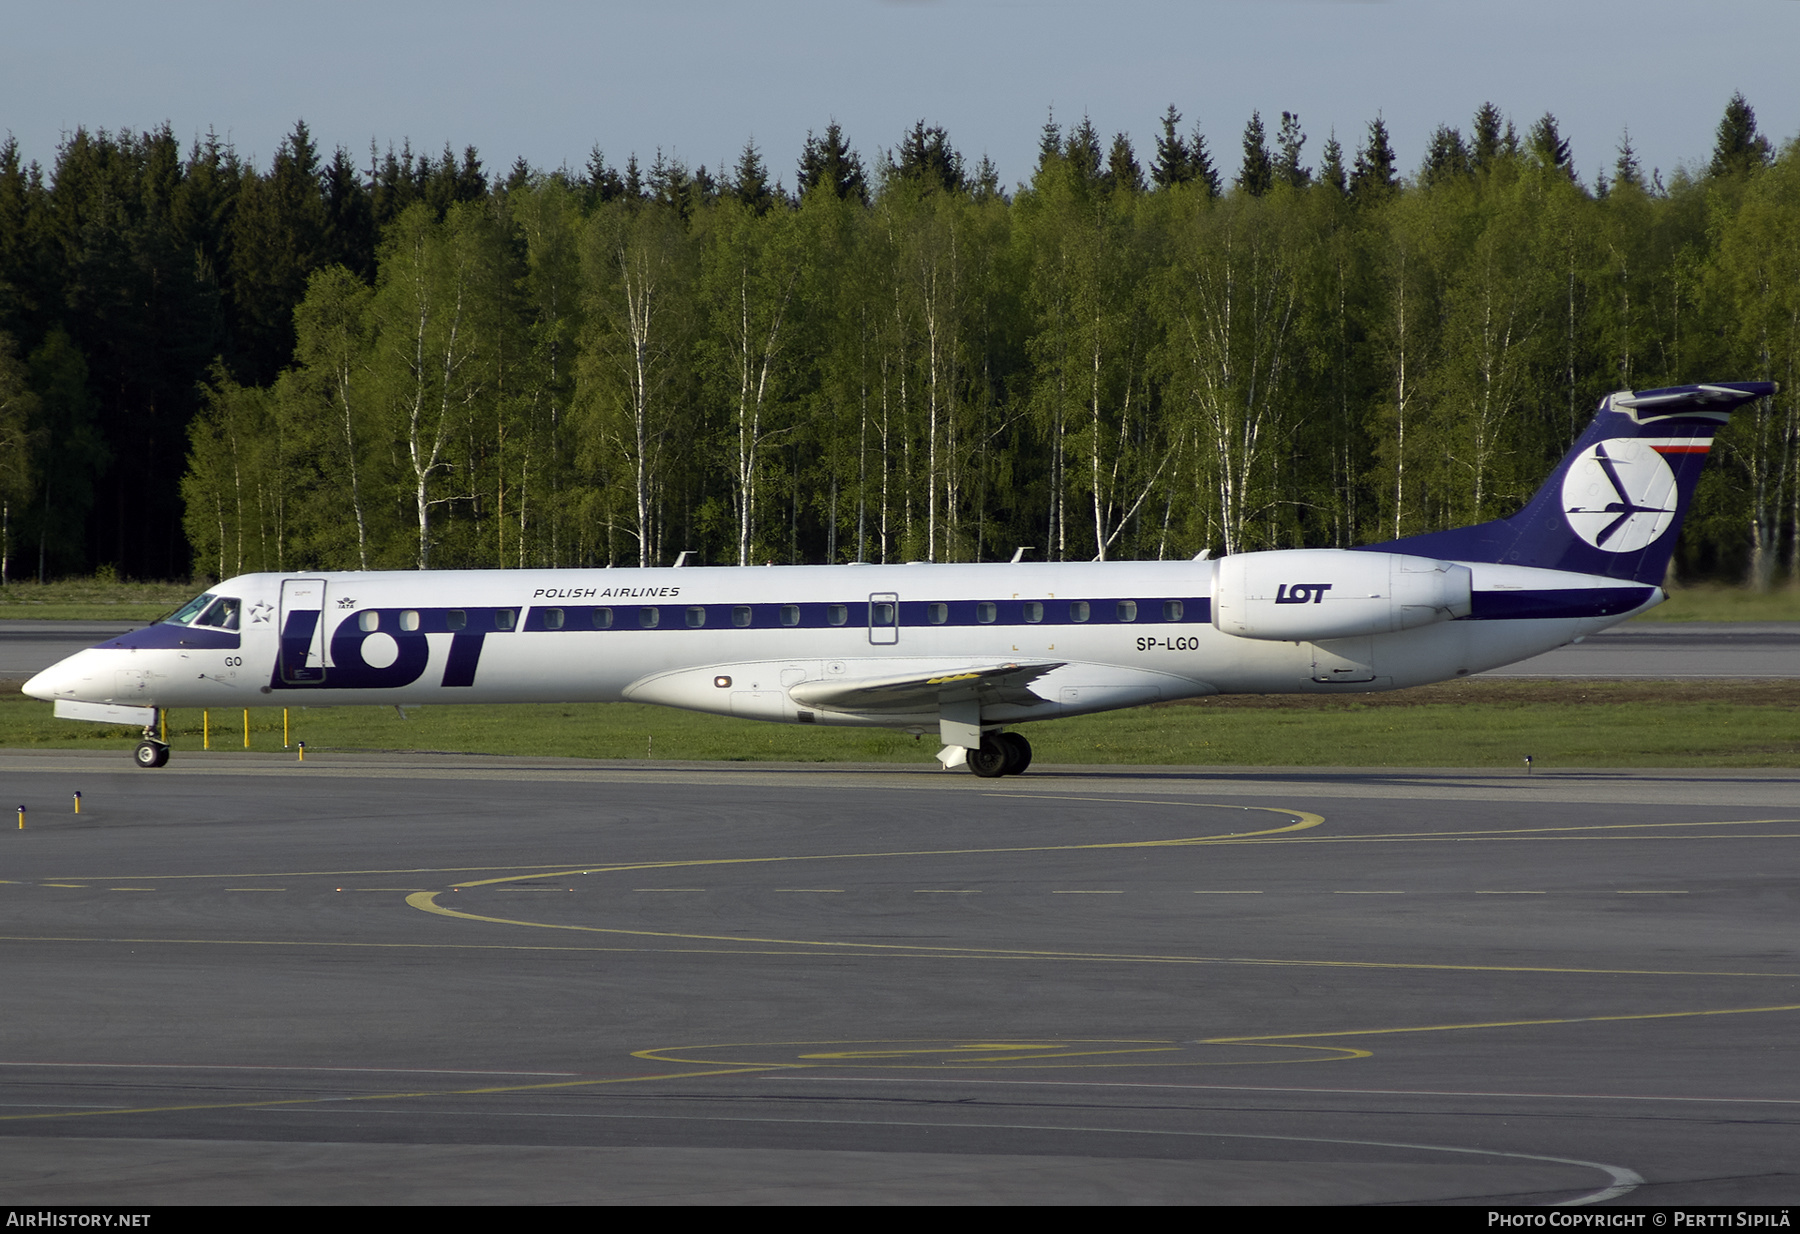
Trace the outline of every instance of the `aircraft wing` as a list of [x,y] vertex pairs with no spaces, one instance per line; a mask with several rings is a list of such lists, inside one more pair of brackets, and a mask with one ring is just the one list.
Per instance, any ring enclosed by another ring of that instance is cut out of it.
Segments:
[[1008,703],[1027,705],[1047,701],[1030,690],[1030,683],[1059,667],[1065,662],[1041,662],[1024,664],[1011,663],[981,667],[960,667],[901,676],[806,681],[790,688],[789,694],[797,704],[821,709],[862,713],[915,713],[935,710],[945,702],[978,701],[985,705]]

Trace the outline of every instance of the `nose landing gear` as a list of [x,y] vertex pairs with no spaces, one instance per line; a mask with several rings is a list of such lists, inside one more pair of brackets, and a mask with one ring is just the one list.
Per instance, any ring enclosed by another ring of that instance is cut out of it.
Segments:
[[163,766],[169,761],[170,749],[167,743],[157,738],[154,723],[143,730],[143,738],[134,751],[134,760],[140,768],[158,768]]

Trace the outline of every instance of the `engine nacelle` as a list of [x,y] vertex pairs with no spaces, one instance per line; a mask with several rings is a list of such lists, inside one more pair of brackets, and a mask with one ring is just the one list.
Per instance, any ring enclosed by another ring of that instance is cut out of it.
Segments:
[[1341,550],[1283,550],[1230,555],[1217,561],[1212,599],[1212,618],[1215,629],[1239,637],[1279,641],[1309,641],[1393,632],[1470,614],[1472,573],[1467,566],[1409,555]]

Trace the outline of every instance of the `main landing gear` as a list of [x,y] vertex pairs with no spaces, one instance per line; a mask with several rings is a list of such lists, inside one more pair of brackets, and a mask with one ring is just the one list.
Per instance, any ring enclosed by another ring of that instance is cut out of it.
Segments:
[[969,768],[977,777],[990,778],[1020,774],[1029,767],[1032,757],[1031,745],[1023,736],[1013,732],[985,733],[980,747],[969,751],[966,760]]

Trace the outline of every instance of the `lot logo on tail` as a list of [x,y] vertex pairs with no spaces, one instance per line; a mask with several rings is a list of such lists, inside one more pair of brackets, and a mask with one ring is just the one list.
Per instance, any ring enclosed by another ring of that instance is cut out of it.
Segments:
[[1562,484],[1563,509],[1570,528],[1585,542],[1606,552],[1625,553],[1642,549],[1658,540],[1674,521],[1678,501],[1674,473],[1658,451],[1639,439],[1613,438],[1599,442],[1582,453],[1569,466]]

